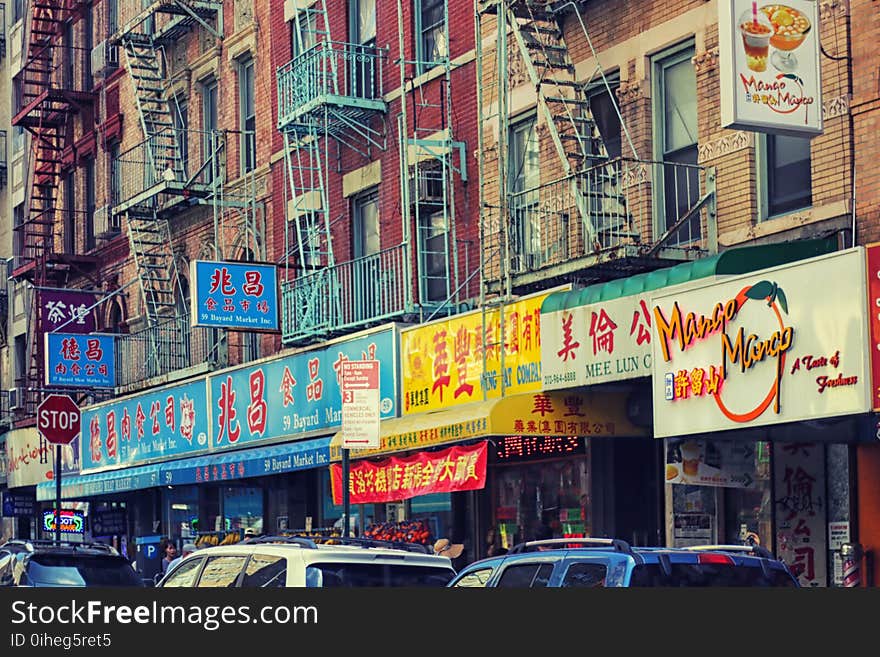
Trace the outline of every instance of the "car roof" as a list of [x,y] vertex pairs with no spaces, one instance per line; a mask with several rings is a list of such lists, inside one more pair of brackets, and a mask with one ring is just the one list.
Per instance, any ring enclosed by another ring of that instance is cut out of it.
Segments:
[[730,557],[734,565],[760,565],[762,561],[771,568],[785,569],[785,565],[764,548],[757,546],[725,545],[704,545],[678,548],[666,547],[634,547],[619,539],[549,539],[518,544],[512,547],[508,553],[483,559],[469,564],[464,570],[469,571],[484,567],[494,567],[501,564],[525,559],[544,558],[560,558],[593,555],[614,555],[624,558],[629,558],[638,563],[659,563],[667,557],[672,561],[696,561],[700,554],[723,554]]
[[87,556],[93,556],[97,555],[119,557],[119,553],[116,549],[109,545],[98,543],[79,543],[63,541],[59,544],[53,541],[41,540],[12,539],[0,546],[0,550],[5,550],[15,554],[25,553],[30,554],[44,554],[48,553]]
[[267,536],[254,539],[247,539],[235,544],[201,548],[183,559],[188,560],[198,556],[251,554],[255,552],[283,557],[294,555],[302,557],[304,561],[318,562],[329,558],[338,559],[342,558],[354,561],[378,561],[453,569],[450,558],[431,553],[416,544],[391,544],[387,542],[333,537],[324,540],[333,541],[332,545],[303,537]]

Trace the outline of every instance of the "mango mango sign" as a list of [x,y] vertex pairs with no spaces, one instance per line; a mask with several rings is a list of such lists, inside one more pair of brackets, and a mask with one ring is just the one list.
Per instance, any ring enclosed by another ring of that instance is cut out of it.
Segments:
[[[677,293],[656,294],[652,297],[654,437],[665,437],[868,412],[870,388],[867,365],[868,342],[866,320],[865,253],[862,247],[856,248],[753,273]],[[840,294],[843,287],[853,294]]]

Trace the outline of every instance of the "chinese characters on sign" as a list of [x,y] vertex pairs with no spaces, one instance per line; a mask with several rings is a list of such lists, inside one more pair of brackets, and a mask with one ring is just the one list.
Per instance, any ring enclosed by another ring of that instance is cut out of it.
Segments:
[[206,326],[259,331],[275,331],[279,329],[278,311],[277,268],[273,265],[251,263],[194,261],[191,265],[191,277],[193,281],[192,320],[194,326]]
[[[349,485],[350,500],[352,504],[366,504],[399,501],[426,494],[443,493],[483,489],[486,483],[487,442],[469,446],[456,446],[436,452],[421,452],[405,457],[392,457],[383,461],[358,461],[351,466]],[[331,467],[331,476],[334,504],[342,503],[342,467],[334,463]]]
[[647,295],[634,295],[603,302],[556,310],[558,299],[573,299],[577,292],[564,293],[558,292],[553,295],[552,310],[541,311],[541,332],[544,339],[541,352],[544,389],[551,390],[649,376],[651,371],[651,333],[652,319],[648,308]]
[[[464,313],[447,320],[434,322],[402,331],[401,340],[403,414],[418,413],[483,400],[499,398],[503,387],[505,395],[539,391],[541,387],[541,304],[548,294],[541,294],[506,305],[501,313],[496,308],[485,313],[486,323],[484,327],[482,312]],[[501,367],[502,347],[504,368]]]
[[[861,246],[677,292],[663,291],[652,298],[653,398],[655,437],[666,437],[861,413],[870,410],[867,357],[869,349],[866,327],[865,254]],[[841,295],[837,286],[826,285],[831,280],[853,292]]]
[[101,335],[89,335],[66,333],[45,333],[46,345],[46,384],[50,386],[93,387],[115,387],[115,342],[113,336]]
[[66,290],[54,290],[44,289],[39,291],[40,317],[40,328],[45,333],[56,331],[79,334],[87,334],[96,331],[94,309],[95,295],[91,293]]
[[82,437],[81,458],[83,471],[135,465],[157,459],[201,453],[208,449],[209,413],[205,381],[201,380],[186,384],[158,389],[150,392],[83,409],[82,414]]
[[378,378],[379,396],[375,401],[374,410],[383,418],[393,417],[396,413],[394,399],[395,330],[385,329],[364,336],[332,344],[327,346],[229,370],[209,378],[212,403],[213,449],[223,449],[340,426],[342,422],[342,371],[346,363],[376,360],[384,361]]
[[824,459],[824,448],[820,445],[808,443],[780,443],[774,451],[775,495],[778,555],[787,565],[803,587],[824,586],[826,581],[827,561],[826,519],[827,513]]
[[722,127],[795,135],[814,135],[823,132],[820,69],[819,1],[813,0],[789,0],[783,5],[766,2],[753,3],[748,0],[719,1],[719,61],[721,81]]

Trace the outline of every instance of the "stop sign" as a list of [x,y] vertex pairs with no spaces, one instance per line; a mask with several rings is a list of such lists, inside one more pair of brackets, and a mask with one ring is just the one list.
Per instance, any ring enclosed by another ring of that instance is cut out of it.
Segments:
[[81,431],[81,413],[79,407],[69,395],[50,394],[40,403],[37,409],[37,425],[40,432],[49,443],[63,445],[70,444]]

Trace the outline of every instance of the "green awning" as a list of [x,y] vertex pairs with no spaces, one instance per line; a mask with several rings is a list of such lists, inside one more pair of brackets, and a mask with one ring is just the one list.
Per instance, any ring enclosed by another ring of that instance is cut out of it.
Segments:
[[718,275],[736,275],[764,269],[829,253],[837,250],[837,239],[833,238],[806,240],[793,242],[732,248],[716,255],[670,267],[590,286],[580,289],[550,294],[542,304],[541,313],[544,314],[637,294]]

